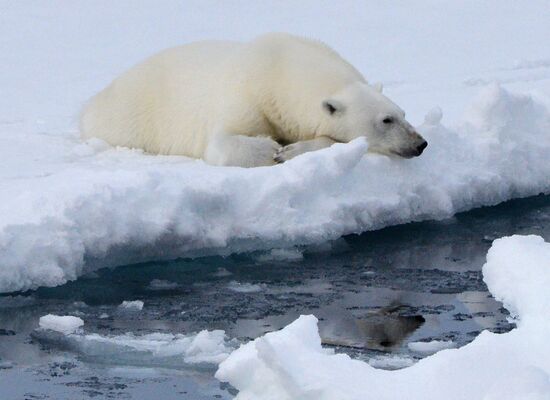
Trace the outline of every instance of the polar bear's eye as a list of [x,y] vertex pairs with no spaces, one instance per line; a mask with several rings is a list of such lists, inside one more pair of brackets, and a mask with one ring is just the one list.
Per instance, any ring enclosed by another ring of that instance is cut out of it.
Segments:
[[386,117],[381,121],[385,124],[390,124],[394,122],[393,118],[388,116],[389,117]]
[[338,114],[342,114],[345,109],[344,105],[340,102],[336,100],[332,99],[327,100],[323,101],[322,105],[326,112],[327,112],[332,116]]

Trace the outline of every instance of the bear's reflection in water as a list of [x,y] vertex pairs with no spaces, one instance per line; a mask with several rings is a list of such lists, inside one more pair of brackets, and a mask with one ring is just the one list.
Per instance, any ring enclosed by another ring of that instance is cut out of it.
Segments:
[[385,351],[399,345],[425,322],[425,318],[421,315],[398,315],[400,306],[397,305],[370,312],[362,318],[357,318],[347,310],[339,308],[326,309],[324,315],[328,310],[328,315],[324,317],[320,327],[320,333],[323,344],[347,347],[363,348],[374,350]]

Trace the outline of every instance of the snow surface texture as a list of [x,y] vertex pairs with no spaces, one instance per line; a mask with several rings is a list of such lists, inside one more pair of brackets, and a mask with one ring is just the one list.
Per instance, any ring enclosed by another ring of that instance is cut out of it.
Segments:
[[242,346],[221,363],[216,375],[218,379],[229,382],[240,391],[236,400],[288,400],[292,399],[343,400],[363,399],[394,400],[406,398],[410,400],[479,400],[550,400],[550,292],[550,243],[545,243],[540,236],[516,236],[495,240],[483,268],[484,279],[493,295],[517,316],[517,328],[507,334],[495,334],[485,330],[471,343],[459,349],[446,349],[420,361],[411,367],[395,371],[381,370],[343,354],[334,354],[321,346],[316,317],[302,316],[283,330],[266,335]]
[[177,368],[183,368],[189,364],[212,364],[217,365],[225,359],[234,348],[234,344],[226,339],[224,331],[218,330],[210,331],[204,330],[196,334],[185,335],[179,334],[156,333],[141,335],[136,335],[131,333],[115,336],[107,336],[94,333],[85,333],[76,329],[83,325],[82,319],[69,316],[62,317],[49,315],[40,318],[40,328],[31,335],[38,340],[53,346],[70,350],[95,361],[108,363],[145,366],[157,366]]
[[[213,1],[96,1],[85,4],[54,0],[47,2],[0,2],[0,11],[0,201],[0,292],[59,285],[97,267],[183,256],[287,247],[292,244],[319,242],[346,234],[414,220],[446,217],[458,211],[550,190],[549,155],[550,54],[544,40],[550,35],[546,1],[531,1],[529,5],[493,0],[474,2],[330,2],[319,7],[316,1],[281,1],[266,6],[264,2],[232,1],[224,7]],[[360,141],[301,157],[285,165],[252,170],[217,168],[179,157],[155,157],[124,149],[112,149],[97,141],[80,143],[76,129],[77,114],[85,101],[131,65],[164,48],[206,38],[247,40],[267,31],[286,31],[324,40],[373,81],[383,81],[386,93],[407,112],[408,119],[419,126],[427,111],[439,104],[444,111],[446,127],[441,125],[442,111],[436,107],[419,128],[431,144],[418,160],[392,160],[377,156],[362,157],[366,145]],[[460,119],[462,109],[480,89],[481,93],[464,118]]]
[[[550,111],[529,96],[513,94],[496,85],[482,91],[459,131],[451,131],[440,124],[439,116],[429,115],[426,123],[418,128],[431,144],[427,152],[418,159],[404,160],[375,155],[364,156],[367,146],[363,139],[306,154],[279,166],[250,169],[216,167],[178,157],[153,157],[135,151],[109,148],[96,141],[81,144],[75,138],[57,138],[18,144],[25,152],[7,161],[13,167],[0,185],[3,200],[0,204],[0,291],[12,291],[61,284],[82,274],[86,263],[100,266],[149,259],[178,257],[193,251],[230,247],[229,251],[283,243],[310,243],[333,239],[342,235],[417,220],[448,217],[457,212],[483,205],[491,205],[515,197],[550,192]],[[21,176],[21,160],[42,153],[38,161],[29,158],[27,167],[44,170],[44,176],[34,179],[30,188],[27,176]]]

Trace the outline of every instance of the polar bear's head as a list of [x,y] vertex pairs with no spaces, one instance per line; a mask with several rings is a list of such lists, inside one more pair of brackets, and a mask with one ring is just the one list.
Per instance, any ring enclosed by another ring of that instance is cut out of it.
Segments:
[[323,116],[324,122],[322,126],[328,136],[343,142],[347,142],[361,136],[365,136],[369,144],[369,151],[389,155],[395,155],[406,158],[419,156],[427,146],[427,142],[405,119],[405,113],[394,103],[381,93],[381,88],[370,86],[365,83],[355,83],[334,94],[322,102]]

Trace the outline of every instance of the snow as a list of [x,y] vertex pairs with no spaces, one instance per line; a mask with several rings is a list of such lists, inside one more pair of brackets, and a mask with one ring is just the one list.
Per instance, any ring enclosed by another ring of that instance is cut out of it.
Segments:
[[[336,2],[318,7],[315,2],[281,2],[271,7],[241,1],[223,8],[207,2],[97,2],[85,5],[62,2],[13,2],[0,5],[0,88],[0,293],[59,285],[102,267],[162,259],[269,249],[320,243],[345,235],[412,221],[450,217],[453,213],[518,197],[550,192],[550,110],[550,53],[539,42],[550,35],[545,2],[533,2],[529,7],[492,1],[468,4],[428,2],[416,5],[372,3],[365,7],[353,2]],[[372,81],[383,81],[388,95],[407,111],[408,118],[429,141],[430,145],[419,159],[395,160],[373,155],[363,157],[368,144],[360,140],[303,156],[276,167],[251,169],[219,168],[181,157],[157,157],[133,150],[110,147],[97,140],[80,142],[76,126],[78,112],[85,101],[126,68],[160,49],[197,39],[212,38],[247,40],[263,32],[281,30],[322,39],[357,66]],[[346,21],[346,29],[341,29],[340,17]]]
[[[487,262],[483,268],[484,279],[496,299],[502,302],[512,315],[521,317],[521,320],[545,318],[550,322],[550,247],[541,237],[532,235],[528,236],[516,235],[512,237],[496,239],[487,255]],[[494,265],[507,270],[507,274],[502,274]]]
[[140,300],[134,300],[132,301],[123,301],[119,306],[119,308],[130,311],[139,311],[143,310],[144,302]]
[[[454,213],[482,205],[493,204],[515,197],[532,195],[550,191],[550,135],[550,111],[530,96],[513,94],[498,86],[492,86],[482,91],[460,131],[453,131],[441,125],[425,124],[418,128],[431,144],[430,150],[419,159],[395,160],[375,155],[363,156],[368,145],[360,138],[349,144],[337,144],[329,149],[307,154],[275,167],[250,169],[210,167],[201,161],[188,161],[181,158],[145,156],[139,152],[119,149],[95,150],[95,145],[65,139],[61,149],[42,142],[40,151],[71,158],[45,176],[33,178],[33,188],[23,189],[29,177],[3,179],[0,231],[0,265],[0,291],[9,291],[61,284],[82,274],[87,260],[108,259],[106,263],[178,256],[193,250],[230,247],[225,252],[254,246],[285,242],[310,243],[334,239],[342,235],[417,220],[449,217]],[[25,146],[23,157],[32,156],[32,144]],[[90,152],[84,157],[70,152],[76,148]],[[11,171],[19,171],[14,163]]]
[[537,236],[516,236],[496,239],[487,256],[487,261],[483,268],[484,279],[495,298],[500,299],[516,317],[517,328],[505,334],[495,334],[485,330],[471,343],[459,349],[447,349],[421,360],[413,366],[395,371],[377,369],[368,364],[322,348],[317,326],[317,319],[313,316],[302,316],[280,331],[270,333],[242,346],[220,364],[215,377],[238,388],[237,400],[252,399],[320,399],[364,399],[367,392],[369,398],[384,399],[437,400],[441,399],[458,400],[529,399],[546,400],[550,399],[550,345],[547,339],[550,333],[550,244]]
[[410,350],[417,353],[424,355],[428,355],[433,354],[441,350],[446,349],[455,348],[456,344],[451,341],[442,341],[435,340],[427,342],[412,342],[407,345]]
[[80,318],[72,316],[60,316],[49,314],[41,317],[40,316],[39,323],[40,328],[62,333],[67,334],[73,333],[77,330],[84,325],[84,321]]

